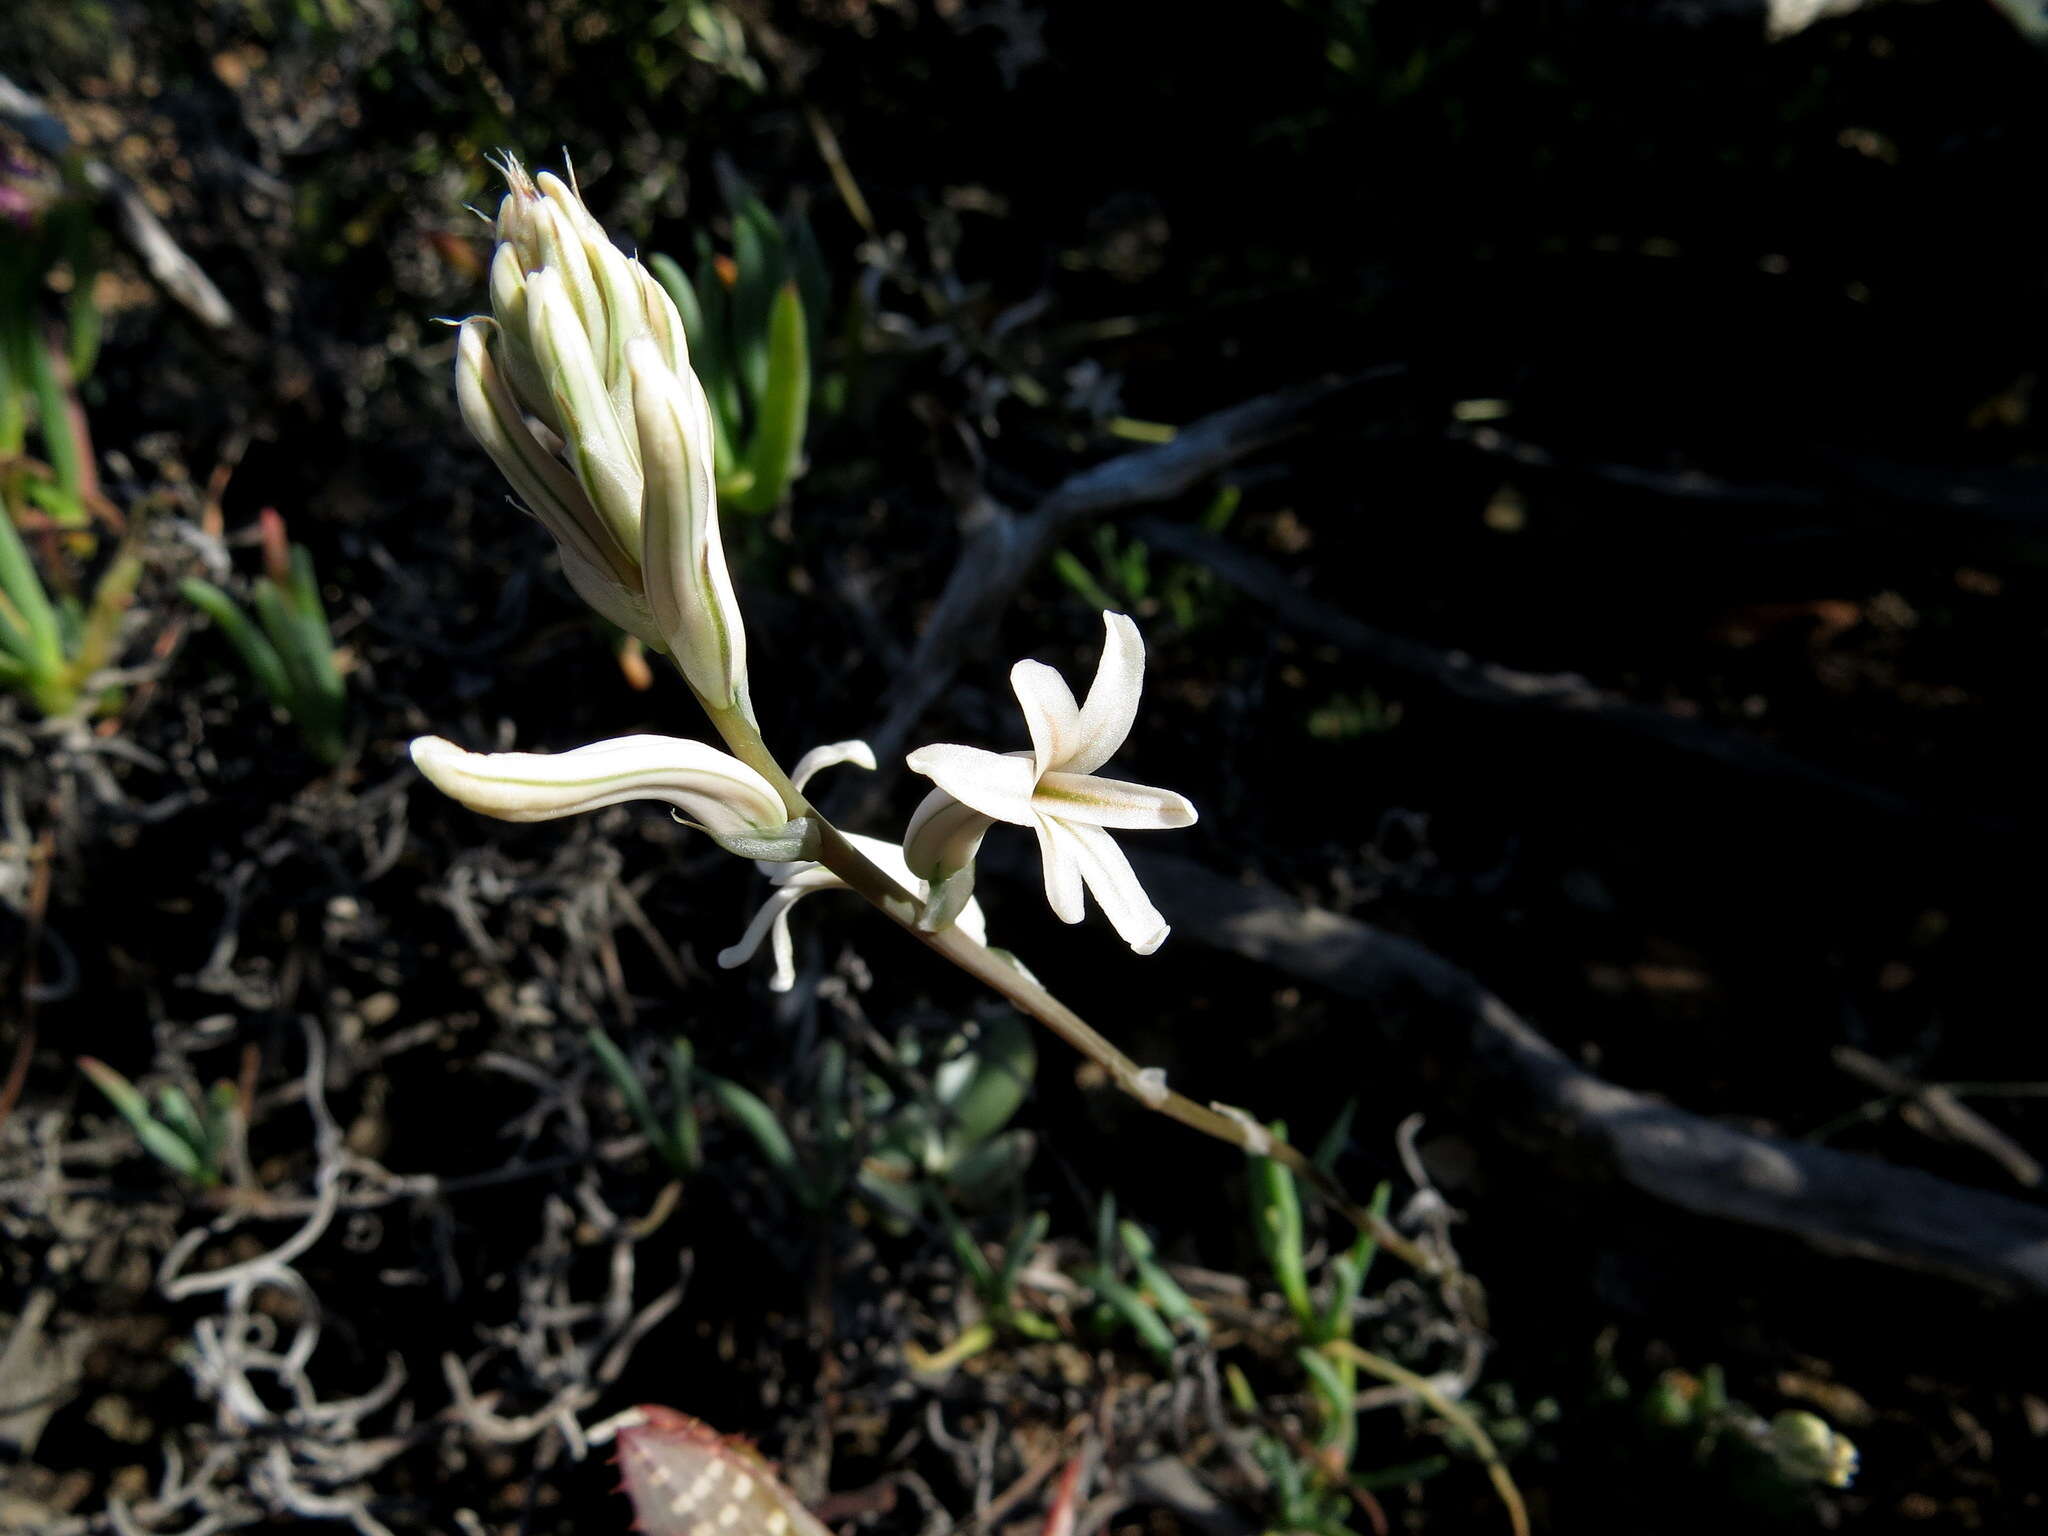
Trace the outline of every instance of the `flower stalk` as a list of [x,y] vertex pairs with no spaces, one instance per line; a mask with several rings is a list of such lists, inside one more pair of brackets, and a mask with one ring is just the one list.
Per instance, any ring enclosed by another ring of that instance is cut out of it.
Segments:
[[956,925],[931,932],[923,926],[925,903],[875,865],[811,804],[776,761],[753,720],[734,710],[717,710],[706,704],[706,712],[731,753],[777,787],[791,816],[814,819],[819,840],[814,860],[936,954],[996,992],[1102,1070],[1116,1088],[1145,1107],[1206,1136],[1284,1165],[1359,1229],[1371,1232],[1382,1246],[1420,1272],[1436,1275],[1443,1267],[1439,1259],[1352,1197],[1327,1173],[1295,1147],[1260,1127],[1251,1117],[1202,1104],[1160,1083],[1156,1072],[1143,1068],[1039,982],[1018,961],[976,940]]
[[[669,656],[726,748],[661,736],[624,737],[558,754],[475,754],[433,737],[414,743],[414,759],[435,784],[470,808],[511,820],[542,820],[634,799],[663,800],[733,853],[768,863],[779,888],[723,963],[740,963],[769,938],[776,954],[775,986],[791,982],[786,914],[800,894],[837,885],[853,890],[927,947],[1052,1031],[1140,1104],[1209,1137],[1285,1166],[1411,1266],[1455,1281],[1446,1263],[1349,1198],[1328,1174],[1240,1109],[1197,1103],[1127,1056],[1008,954],[984,944],[971,892],[981,836],[1000,822],[1033,829],[1040,846],[1049,905],[1067,923],[1083,920],[1085,891],[1137,954],[1152,954],[1169,932],[1110,833],[1188,826],[1195,809],[1178,793],[1098,775],[1132,730],[1143,680],[1144,644],[1130,618],[1106,612],[1103,657],[1084,701],[1047,665],[1021,661],[1010,676],[1031,737],[1031,751],[998,753],[955,743],[923,747],[908,758],[935,786],[907,829],[900,863],[907,885],[819,812],[803,791],[810,774],[830,762],[874,762],[864,744],[838,743],[811,753],[790,775],[764,741],[750,701],[744,628],[719,536],[714,416],[675,305],[648,272],[607,238],[572,185],[508,161],[491,275],[492,315],[462,322],[456,390],[465,423],[557,545],[569,581],[595,610]],[[894,864],[896,844],[862,840]]]

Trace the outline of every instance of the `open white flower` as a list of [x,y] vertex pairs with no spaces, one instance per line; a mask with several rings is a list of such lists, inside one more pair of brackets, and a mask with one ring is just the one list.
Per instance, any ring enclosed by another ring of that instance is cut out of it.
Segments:
[[753,838],[781,830],[789,818],[779,794],[763,776],[737,758],[698,741],[654,735],[635,735],[604,741],[562,753],[471,753],[438,736],[417,738],[411,745],[412,760],[436,787],[471,810],[507,820],[525,822],[549,820],[636,799],[653,799],[671,804],[689,822],[718,838]]
[[1078,703],[1056,669],[1027,659],[1015,665],[1010,676],[1032,736],[1032,751],[1001,754],[951,743],[922,747],[908,756],[908,766],[939,786],[915,811],[903,846],[910,871],[934,892],[925,921],[941,928],[966,901],[972,878],[972,860],[984,833],[996,820],[1033,828],[1039,840],[1048,901],[1059,918],[1073,924],[1084,917],[1084,885],[1121,936],[1141,955],[1156,951],[1169,929],[1107,831],[1188,827],[1198,818],[1191,804],[1178,793],[1095,775],[1127,738],[1135,717],[1144,671],[1144,645],[1134,623],[1126,616],[1105,611],[1106,645],[1085,703]]

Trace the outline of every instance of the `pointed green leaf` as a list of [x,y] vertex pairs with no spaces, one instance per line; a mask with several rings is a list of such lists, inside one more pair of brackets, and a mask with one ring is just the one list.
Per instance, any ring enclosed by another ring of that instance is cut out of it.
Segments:
[[199,579],[187,579],[179,585],[182,595],[214,621],[237,651],[250,675],[259,683],[272,703],[289,711],[293,695],[292,683],[281,655],[225,592]]
[[746,465],[754,480],[739,504],[744,511],[770,511],[779,503],[801,464],[810,408],[811,370],[802,299],[794,282],[785,284],[775,298],[770,319],[763,387],[757,398],[753,437],[748,445]]

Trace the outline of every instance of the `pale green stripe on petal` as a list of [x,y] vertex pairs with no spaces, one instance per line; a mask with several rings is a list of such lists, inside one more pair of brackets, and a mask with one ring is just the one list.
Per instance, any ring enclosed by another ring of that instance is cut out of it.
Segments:
[[1194,824],[1198,816],[1192,804],[1183,796],[1169,790],[1085,774],[1054,772],[1041,776],[1034,794],[1034,804],[1045,814],[1094,826],[1133,830],[1158,830],[1180,828]]

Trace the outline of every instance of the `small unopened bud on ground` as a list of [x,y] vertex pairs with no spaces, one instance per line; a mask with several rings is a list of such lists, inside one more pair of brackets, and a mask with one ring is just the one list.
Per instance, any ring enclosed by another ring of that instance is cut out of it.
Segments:
[[1792,1410],[1779,1413],[1771,1421],[1767,1446],[1782,1471],[1791,1478],[1835,1488],[1848,1488],[1858,1470],[1859,1454],[1852,1441],[1811,1412]]

